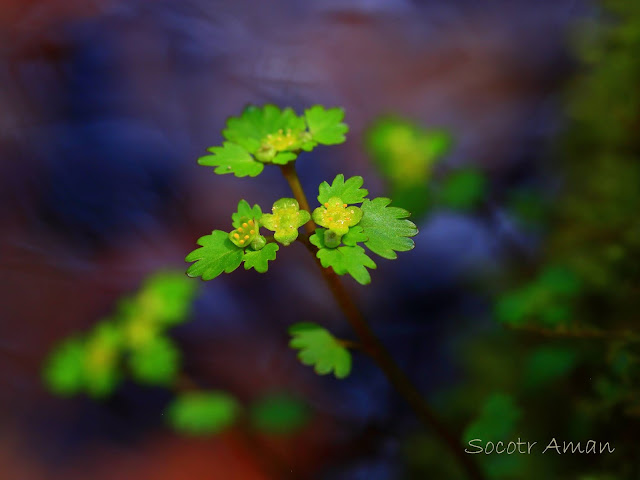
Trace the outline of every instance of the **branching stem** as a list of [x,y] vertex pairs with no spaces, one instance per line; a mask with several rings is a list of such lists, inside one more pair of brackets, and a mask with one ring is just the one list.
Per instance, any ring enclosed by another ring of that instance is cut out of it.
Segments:
[[[369,355],[383,372],[391,384],[405,399],[422,423],[429,428],[433,429],[437,435],[445,444],[467,473],[468,477],[475,480],[481,480],[483,476],[475,462],[464,452],[460,443],[457,439],[439,419],[436,414],[411,381],[393,359],[382,343],[373,332],[351,297],[345,289],[336,273],[330,268],[323,268],[316,256],[317,248],[309,242],[308,237],[313,233],[315,228],[312,221],[304,225],[308,235],[299,235],[299,240],[306,245],[316,262],[328,287],[360,341],[363,351]],[[309,204],[296,172],[294,161],[286,165],[281,166],[281,170],[301,208],[310,212]]]

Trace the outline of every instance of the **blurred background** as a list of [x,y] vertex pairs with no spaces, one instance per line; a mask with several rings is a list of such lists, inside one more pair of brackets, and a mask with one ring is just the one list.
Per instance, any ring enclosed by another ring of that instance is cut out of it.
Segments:
[[0,478],[8,480],[107,479],[451,479],[464,477],[435,436],[424,430],[372,362],[355,353],[353,372],[346,380],[316,376],[287,346],[287,326],[300,321],[318,322],[344,338],[354,338],[304,248],[281,249],[267,275],[241,270],[198,285],[187,321],[170,332],[182,356],[182,368],[200,387],[228,392],[242,405],[286,394],[296,421],[286,432],[249,434],[237,424],[204,438],[180,435],[167,426],[164,411],[172,392],[125,379],[108,398],[54,396],[42,382],[42,369],[51,350],[68,336],[92,329],[157,271],[186,270],[185,257],[200,236],[227,225],[240,197],[264,207],[290,193],[276,168],[253,179],[218,176],[195,162],[210,146],[220,144],[225,121],[249,104],[291,106],[299,113],[313,104],[344,107],[350,133],[342,146],[318,148],[297,161],[301,181],[312,199],[319,183],[340,173],[363,176],[373,196],[391,195],[412,212],[420,230],[415,249],[392,262],[380,261],[368,288],[344,278],[348,289],[390,351],[460,439],[473,438],[611,442],[617,451],[610,455],[483,456],[478,459],[488,478],[639,479],[637,366],[640,230],[638,222],[640,129],[640,9],[634,1],[512,1],[332,0],[254,2],[246,0],[125,1],[1,0],[0,5],[0,412]]

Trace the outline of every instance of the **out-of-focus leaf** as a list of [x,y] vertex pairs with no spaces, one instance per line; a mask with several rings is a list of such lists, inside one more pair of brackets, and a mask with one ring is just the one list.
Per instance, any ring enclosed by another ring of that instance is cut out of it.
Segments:
[[176,431],[189,435],[203,435],[219,433],[232,425],[241,409],[235,399],[227,393],[219,391],[200,392],[186,393],[176,398],[169,406],[167,410],[167,416],[170,423]]
[[577,363],[578,357],[575,351],[570,349],[550,346],[545,346],[539,348],[531,354],[524,369],[523,380],[524,387],[530,390],[545,387],[550,383],[562,378],[570,373],[575,367]]
[[84,388],[84,362],[85,354],[83,341],[77,338],[69,338],[57,346],[50,355],[47,360],[44,367],[43,372],[44,381],[53,394],[64,396],[70,396],[78,393]]
[[143,346],[133,351],[129,359],[130,368],[134,378],[143,383],[154,385],[170,386],[174,380],[180,365],[180,353],[171,340],[163,336],[158,336]]
[[304,365],[314,366],[315,372],[320,375],[324,375],[333,372],[336,377],[340,379],[348,376],[351,370],[351,354],[331,333],[319,325],[311,323],[299,323],[289,327],[289,332],[293,338],[289,344],[291,348],[300,350],[298,357]]
[[466,443],[474,439],[491,440],[495,441],[509,438],[521,416],[521,410],[510,395],[499,393],[495,393],[487,398],[478,416],[465,430],[463,436],[463,441]]
[[457,210],[470,210],[476,207],[484,198],[486,194],[487,183],[485,175],[478,170],[470,168],[451,173],[443,181],[438,196],[440,203],[450,208]]
[[309,420],[309,410],[306,404],[291,396],[282,394],[274,394],[262,398],[251,406],[250,413],[250,417],[253,427],[268,434],[291,434],[303,428]]

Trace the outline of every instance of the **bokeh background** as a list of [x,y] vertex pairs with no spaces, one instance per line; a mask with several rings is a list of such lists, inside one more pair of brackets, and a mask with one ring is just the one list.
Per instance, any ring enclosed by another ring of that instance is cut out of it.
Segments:
[[[165,268],[185,269],[184,258],[200,235],[226,227],[240,197],[266,207],[289,190],[276,168],[254,179],[219,176],[195,163],[208,146],[219,144],[226,119],[250,104],[274,103],[301,111],[314,103],[344,107],[350,130],[346,144],[302,155],[297,168],[310,198],[320,182],[339,174],[362,175],[374,195],[389,194],[389,185],[365,147],[366,131],[381,115],[394,114],[420,126],[448,130],[454,143],[437,167],[445,171],[474,166],[488,184],[481,207],[465,211],[434,207],[415,219],[420,229],[415,249],[393,262],[380,261],[368,288],[345,279],[351,293],[394,356],[457,433],[479,416],[484,402],[497,392],[522,423],[497,435],[544,441],[554,436],[576,441],[597,437],[620,448],[614,463],[605,457],[521,458],[514,464],[485,466],[491,478],[637,479],[637,418],[626,400],[636,398],[631,372],[619,399],[596,380],[607,370],[613,341],[634,361],[626,339],[560,340],[538,332],[513,332],[495,319],[495,298],[532,279],[550,259],[563,258],[593,238],[606,242],[606,253],[585,252],[570,265],[589,286],[581,312],[599,312],[600,327],[606,327],[614,297],[618,326],[632,330],[637,293],[637,170],[638,86],[637,49],[624,50],[624,39],[638,47],[639,22],[584,60],[583,38],[598,36],[598,22],[617,21],[611,12],[588,0],[525,1],[320,0],[259,2],[246,0],[122,1],[4,0],[0,2],[0,406],[0,478],[8,480],[107,479],[279,479],[268,466],[272,456],[299,478],[342,480],[459,478],[438,441],[422,428],[371,361],[356,354],[353,372],[346,380],[318,376],[297,362],[287,343],[286,326],[299,321],[319,322],[345,338],[353,337],[304,248],[283,248],[267,275],[241,270],[202,285],[190,320],[172,333],[184,354],[184,370],[204,386],[230,391],[243,402],[274,392],[288,392],[305,402],[311,415],[307,425],[293,435],[261,436],[255,445],[235,429],[207,438],[186,438],[167,429],[162,413],[171,393],[126,382],[109,400],[55,398],[41,382],[42,365],[53,346],[69,335],[89,328],[112,311],[120,298],[135,291],[149,274]],[[604,58],[610,59],[609,73],[576,82]],[[523,385],[530,359],[543,346],[532,380]],[[595,163],[584,163],[595,150],[610,152]],[[606,406],[583,403],[602,394]],[[611,56],[596,55],[608,47],[621,49]],[[540,381],[535,372],[556,372]],[[635,230],[620,240],[633,221]]]

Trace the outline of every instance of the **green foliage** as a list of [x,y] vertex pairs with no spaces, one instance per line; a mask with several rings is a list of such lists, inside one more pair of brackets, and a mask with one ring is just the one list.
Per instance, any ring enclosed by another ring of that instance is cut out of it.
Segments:
[[487,183],[486,176],[481,172],[475,169],[470,168],[453,172],[444,179],[440,189],[438,199],[440,203],[447,207],[457,210],[470,210],[478,206],[484,198],[486,194]]
[[501,322],[516,326],[533,323],[540,323],[550,326],[566,325],[572,318],[572,300],[580,292],[580,282],[572,271],[560,266],[548,266],[534,281],[502,295],[497,302],[495,310],[497,319]]
[[375,263],[371,258],[367,256],[363,248],[354,243],[368,237],[363,236],[361,227],[351,227],[356,231],[350,236],[348,234],[343,237],[347,246],[338,247],[326,245],[326,230],[321,228],[317,229],[315,233],[309,238],[310,242],[318,248],[317,256],[320,260],[322,266],[326,268],[331,267],[339,275],[349,274],[362,285],[370,284],[371,278],[367,268],[375,269],[377,267]]
[[515,426],[522,415],[522,413],[511,396],[501,393],[495,393],[488,397],[477,417],[465,430],[463,434],[463,440],[466,444],[469,440],[478,439],[507,440],[514,431]]
[[294,199],[290,198],[282,198],[274,203],[272,209],[273,214],[263,214],[260,223],[267,229],[275,232],[274,238],[283,245],[287,246],[297,239],[298,235],[298,229],[310,220],[311,217],[308,211],[300,210],[298,202]]
[[204,391],[180,394],[167,408],[167,417],[170,424],[175,430],[183,434],[196,436],[201,435],[216,434],[231,426],[235,421],[240,411],[240,407],[235,399],[223,391]]
[[134,379],[145,384],[164,386],[170,386],[174,380],[179,370],[180,364],[180,352],[174,344],[169,338],[162,336],[155,336],[147,343],[139,348],[132,351],[129,357],[129,368]]
[[286,394],[273,394],[262,398],[251,406],[249,413],[252,426],[258,430],[269,434],[286,435],[294,433],[305,427],[309,421],[310,414],[307,405],[298,399]]
[[232,224],[234,228],[238,228],[242,226],[243,221],[242,220],[244,216],[255,221],[258,221],[262,215],[262,211],[260,206],[256,204],[252,208],[246,200],[243,199],[238,202],[237,212],[232,214]]
[[[364,234],[363,227],[358,225],[356,226],[350,227],[348,232],[341,239],[344,244],[348,246],[354,246],[358,243],[368,241],[368,236]],[[322,229],[318,229],[318,231]]]
[[438,160],[450,150],[452,143],[451,135],[443,130],[433,130],[425,129],[412,122],[395,117],[383,117],[370,127],[365,134],[366,147],[380,171],[391,183],[394,190],[411,185],[424,183],[428,180],[434,166]]
[[342,345],[340,341],[333,336],[330,332],[318,325],[313,323],[299,323],[289,327],[289,333],[293,337],[289,344],[291,348],[301,350],[298,354],[299,359],[304,365],[313,366],[316,373],[320,375],[324,375],[333,372],[336,378],[342,379],[348,376],[351,370],[351,355],[348,349]]
[[409,237],[417,236],[418,230],[414,223],[405,219],[411,215],[408,211],[397,207],[389,207],[391,199],[380,197],[372,200],[365,200],[362,205],[363,217],[359,224],[368,238],[365,244],[371,251],[384,258],[391,259],[397,258],[396,252],[408,251],[414,248],[414,242]]
[[410,210],[415,217],[419,217],[427,213],[433,202],[433,189],[431,185],[435,165],[450,151],[452,143],[451,135],[443,129],[426,129],[414,122],[396,117],[382,117],[365,132],[365,145],[374,163],[389,185],[390,193],[395,205]]
[[52,352],[43,370],[43,377],[46,384],[50,391],[57,395],[64,396],[70,396],[78,393],[84,388],[84,342],[78,338],[69,338],[58,345]]
[[276,243],[271,243],[266,245],[261,249],[257,251],[246,251],[244,257],[244,268],[248,270],[253,267],[258,273],[265,273],[268,269],[268,261],[275,260],[279,247]]
[[208,149],[214,155],[208,155],[198,158],[198,164],[205,166],[211,166],[216,167],[214,171],[217,174],[233,174],[238,177],[243,177],[247,176],[254,177],[260,174],[264,168],[263,164],[254,160],[252,156],[241,146],[225,141],[222,147],[212,147]]
[[529,357],[524,371],[523,380],[524,387],[531,390],[545,387],[552,382],[564,377],[573,370],[577,363],[578,357],[575,351],[571,349],[551,346],[542,346],[533,352]]
[[303,116],[298,116],[290,107],[283,110],[274,105],[266,105],[262,107],[250,106],[246,108],[240,117],[231,117],[227,122],[227,128],[222,132],[226,140],[221,147],[212,147],[208,149],[213,155],[202,156],[199,160],[200,165],[215,166],[215,173],[222,174],[232,173],[239,177],[256,176],[262,172],[265,164],[284,165],[295,160],[300,151],[311,151],[318,144],[332,145],[344,142],[348,126],[342,122],[344,111],[339,108],[326,109],[318,104],[306,110]]
[[372,269],[378,268],[371,258],[367,256],[363,248],[357,245],[355,246],[344,246],[331,249],[323,248],[318,251],[317,256],[320,260],[323,267],[331,267],[339,275],[349,274],[360,284],[365,285],[371,283],[371,278],[367,268]]
[[358,204],[362,203],[368,194],[368,190],[360,188],[363,184],[363,178],[359,176],[351,177],[345,181],[343,174],[339,174],[334,179],[330,186],[326,181],[322,182],[319,187],[319,192],[318,199],[319,203],[324,204],[334,197],[338,197],[343,203],[350,204]]
[[86,340],[85,345],[84,372],[84,387],[89,395],[95,397],[104,397],[110,394],[116,387],[121,379],[121,373],[119,367],[120,354],[122,350],[122,335],[117,326],[110,322],[102,322],[95,327]]
[[348,126],[342,122],[344,115],[344,111],[340,108],[334,108],[326,109],[320,105],[316,105],[305,111],[305,118],[312,138],[315,142],[326,145],[333,145],[345,142],[345,135],[348,131]]
[[228,233],[218,230],[214,230],[211,234],[199,238],[197,242],[201,247],[190,253],[185,259],[188,262],[195,262],[187,269],[187,275],[194,277],[200,276],[204,280],[210,280],[218,276],[222,273],[230,273],[239,267],[242,262],[244,253],[242,249],[233,244],[228,237]]
[[153,324],[166,327],[182,323],[187,317],[190,310],[192,301],[199,288],[192,282],[186,281],[183,274],[179,272],[161,271],[148,277],[144,281],[141,289],[135,297],[130,305],[136,312],[128,312],[137,316],[139,321],[143,318]]
[[182,273],[163,271],[146,278],[138,292],[120,301],[116,313],[100,322],[83,336],[78,335],[63,341],[52,351],[43,368],[43,378],[49,389],[55,394],[65,396],[85,393],[93,397],[105,397],[111,394],[125,375],[123,365],[127,366],[126,373],[130,373],[134,379],[147,384],[170,386],[174,380],[180,365],[180,354],[166,334],[167,329],[182,322],[187,318],[191,304],[197,290],[197,285],[187,279]]

